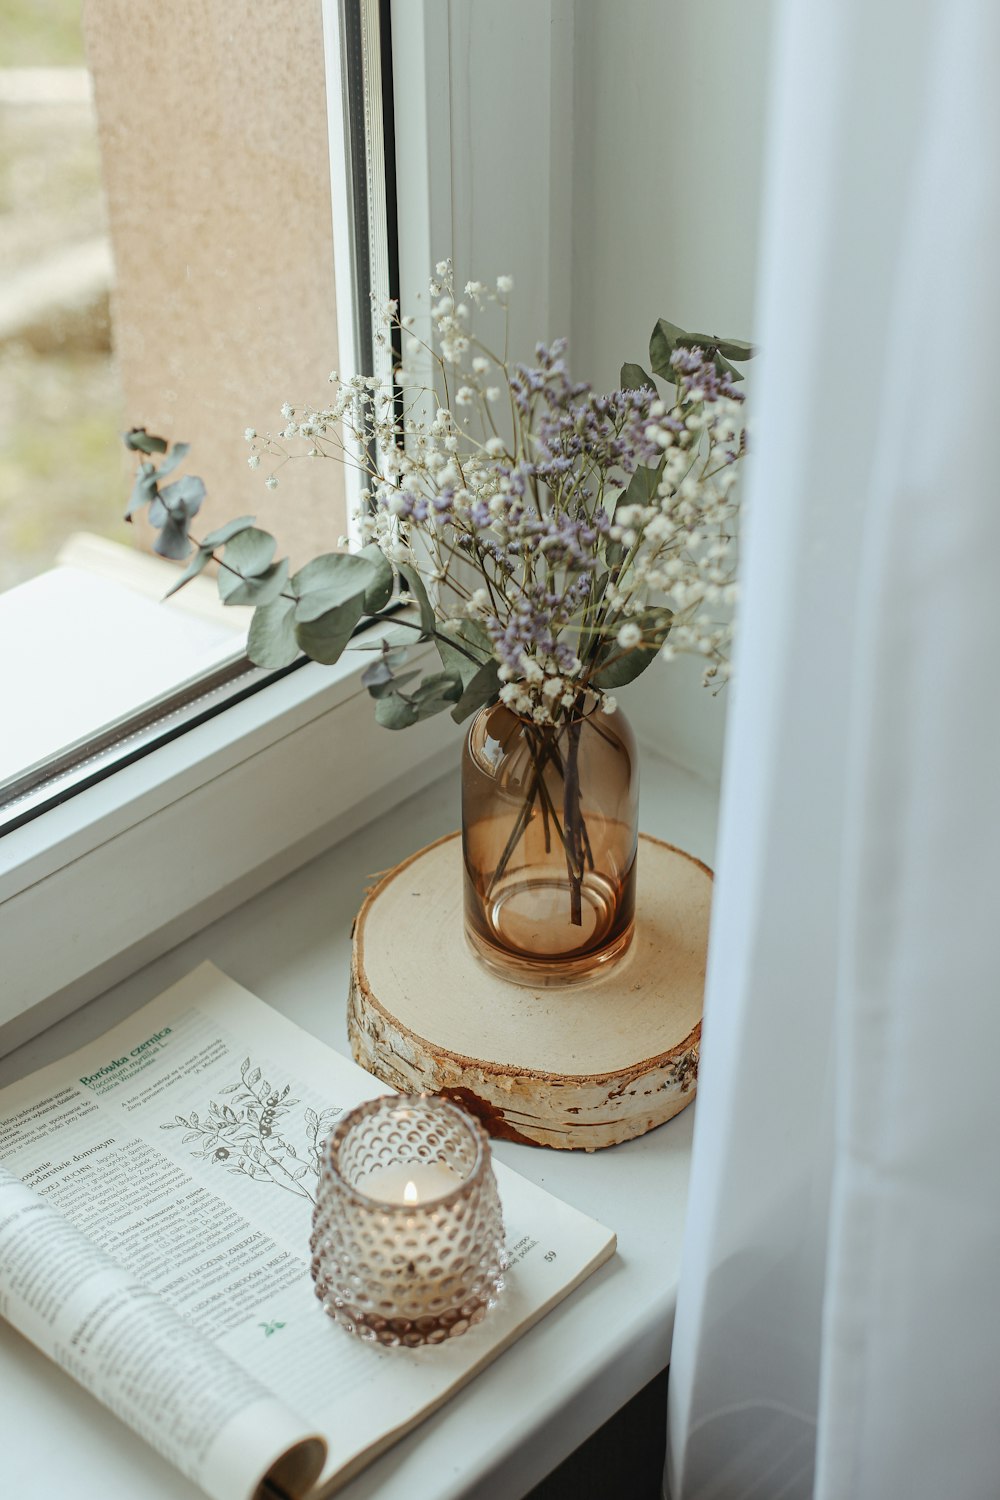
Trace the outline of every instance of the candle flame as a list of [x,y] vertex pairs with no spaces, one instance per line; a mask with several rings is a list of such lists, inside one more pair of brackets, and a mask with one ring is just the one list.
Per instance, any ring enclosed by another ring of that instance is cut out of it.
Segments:
[[419,1200],[418,1190],[416,1184],[411,1180],[406,1183],[403,1194],[403,1200],[405,1204],[416,1204]]

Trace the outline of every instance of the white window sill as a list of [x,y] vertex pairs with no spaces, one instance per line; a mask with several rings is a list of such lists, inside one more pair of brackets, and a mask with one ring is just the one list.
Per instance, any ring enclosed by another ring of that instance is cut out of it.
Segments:
[[[518,1500],[667,1364],[672,1334],[694,1111],[690,1109],[640,1140],[590,1155],[496,1143],[497,1157],[617,1231],[620,1253],[480,1376],[339,1493],[350,1500]],[[207,927],[0,1063],[0,1086],[91,1040],[207,958],[322,1040],[347,1053],[345,1018],[352,920],[372,876],[458,824],[458,779],[450,774],[361,828],[335,847]],[[32,1493],[37,1486],[37,1453],[45,1447],[49,1489],[87,1500],[198,1500],[192,1487],[7,1326],[0,1323],[0,1385],[7,1394],[5,1469],[12,1491]],[[712,863],[717,796],[716,788],[652,755],[643,755],[642,826]],[[407,741],[414,730],[395,736],[376,728],[383,741]],[[54,1448],[45,1436],[55,1430],[63,1437]],[[371,723],[371,703],[364,702],[365,722]]]
[[0,949],[5,957],[0,1003],[0,1054],[57,1020],[410,794],[456,761],[461,738],[447,715],[397,734],[379,728],[359,676],[372,657],[350,649],[334,668],[308,664],[0,838]]

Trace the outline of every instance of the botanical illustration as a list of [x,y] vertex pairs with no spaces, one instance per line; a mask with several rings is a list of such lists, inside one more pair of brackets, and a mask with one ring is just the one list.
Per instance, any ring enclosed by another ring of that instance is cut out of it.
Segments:
[[299,1100],[291,1096],[291,1084],[273,1085],[248,1056],[241,1065],[240,1080],[220,1089],[220,1095],[229,1097],[226,1102],[210,1101],[206,1115],[194,1111],[161,1125],[161,1129],[185,1129],[182,1144],[192,1145],[191,1156],[223,1166],[230,1172],[273,1185],[315,1202],[315,1187],[319,1176],[323,1144],[334,1121],[342,1112],[338,1106],[318,1112],[309,1107],[298,1115]]

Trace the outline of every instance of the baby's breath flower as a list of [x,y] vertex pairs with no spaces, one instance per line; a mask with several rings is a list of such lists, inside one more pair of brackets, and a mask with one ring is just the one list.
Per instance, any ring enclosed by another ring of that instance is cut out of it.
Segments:
[[270,490],[276,489],[278,485],[278,479],[272,474],[265,479],[265,486]]

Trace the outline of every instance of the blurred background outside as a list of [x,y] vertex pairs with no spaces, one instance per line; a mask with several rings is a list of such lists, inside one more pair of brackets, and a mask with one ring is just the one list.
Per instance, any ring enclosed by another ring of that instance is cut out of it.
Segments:
[[107,238],[96,122],[82,40],[81,0],[0,0],[0,335],[0,591],[51,567],[70,533],[81,530],[128,542],[130,529],[121,519],[124,479],[119,434],[124,425],[121,392],[111,348],[109,309],[111,256]]

